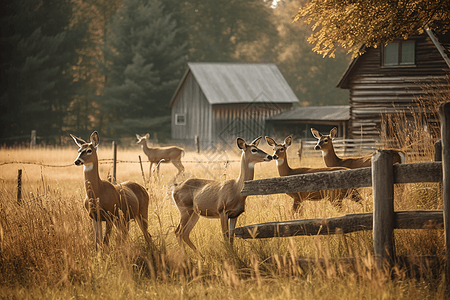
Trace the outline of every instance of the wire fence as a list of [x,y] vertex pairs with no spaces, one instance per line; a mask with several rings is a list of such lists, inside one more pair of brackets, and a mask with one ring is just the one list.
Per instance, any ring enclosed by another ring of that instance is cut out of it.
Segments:
[[[60,168],[76,166],[73,163],[69,164],[61,165],[57,165],[47,164],[39,162],[27,162],[15,161],[11,161],[9,162],[2,162],[1,161],[0,166],[7,165],[15,164],[26,165],[35,165],[45,167]],[[194,160],[188,161],[184,160],[181,162],[185,163],[208,164],[218,163],[219,164],[223,163],[224,164],[239,162],[241,161],[239,160],[218,160],[212,161],[198,160]],[[101,159],[100,161],[99,159],[99,164],[113,164],[115,160],[111,159]],[[140,161],[138,161],[116,160],[116,163],[128,163],[132,164],[135,163],[139,165]]]

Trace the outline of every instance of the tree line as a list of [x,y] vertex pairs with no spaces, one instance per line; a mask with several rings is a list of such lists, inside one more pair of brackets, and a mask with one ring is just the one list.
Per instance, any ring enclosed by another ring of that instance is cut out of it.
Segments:
[[1,143],[10,144],[30,135],[31,130],[36,130],[39,137],[47,143],[58,144],[69,132],[85,137],[94,129],[109,137],[133,136],[137,133],[157,133],[160,140],[170,139],[170,116],[169,103],[187,67],[186,62],[272,62],[277,64],[303,105],[347,104],[347,93],[334,87],[348,65],[349,59],[344,52],[336,52],[336,59],[326,58],[311,51],[313,47],[307,40],[312,31],[306,25],[292,22],[298,7],[289,1],[274,10],[262,0],[239,1],[235,0],[194,0],[190,1],[166,0],[6,0],[1,13],[1,86],[0,101]]

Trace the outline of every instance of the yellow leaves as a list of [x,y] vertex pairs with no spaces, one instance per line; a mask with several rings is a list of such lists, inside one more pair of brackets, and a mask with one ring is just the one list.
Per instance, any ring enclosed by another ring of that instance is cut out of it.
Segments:
[[375,46],[381,43],[386,43],[397,37],[407,38],[408,36],[420,34],[424,32],[423,28],[425,24],[436,25],[433,29],[450,28],[450,5],[447,1],[427,0],[395,1],[361,0],[311,0],[299,8],[293,22],[301,20],[310,25],[314,32],[307,41],[315,45],[312,51],[328,56],[333,56],[337,46],[343,47],[355,56],[360,54],[360,49],[363,44],[367,46]]

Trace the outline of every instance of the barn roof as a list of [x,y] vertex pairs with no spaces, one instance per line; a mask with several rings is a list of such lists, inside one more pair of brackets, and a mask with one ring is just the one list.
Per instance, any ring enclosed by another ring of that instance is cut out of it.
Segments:
[[188,64],[188,68],[172,98],[170,105],[172,107],[184,87],[184,83],[190,75],[194,76],[210,104],[252,103],[257,102],[286,103],[297,103],[298,99],[278,68],[276,64],[270,63],[212,63],[192,62]]
[[[440,35],[436,35],[432,30],[426,29],[426,33],[430,38],[434,44],[444,60],[450,69],[450,30],[445,33],[447,34]],[[353,71],[359,64],[360,59],[363,54],[353,59],[344,73],[337,85],[337,87],[344,89],[349,89],[349,80]],[[361,50],[366,50],[366,46],[362,45]]]
[[291,109],[280,113],[271,117],[266,120],[271,121],[348,121],[350,118],[350,105],[341,105],[339,106],[319,106],[297,107]]

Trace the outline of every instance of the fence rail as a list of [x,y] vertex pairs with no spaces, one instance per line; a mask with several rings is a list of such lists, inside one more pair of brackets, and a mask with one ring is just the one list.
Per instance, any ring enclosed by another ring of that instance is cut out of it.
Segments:
[[[351,214],[343,216],[324,219],[313,219],[295,220],[280,222],[272,222],[245,226],[236,228],[234,231],[235,236],[245,239],[259,238],[260,239],[278,237],[305,236],[320,235],[341,234],[367,230],[373,230],[373,213],[363,213],[359,214]],[[394,229],[443,229],[443,211],[399,211],[394,213],[395,221]]]
[[[367,187],[372,187],[372,167],[358,169],[327,172],[305,174],[255,180],[245,182],[244,187],[240,194],[247,196],[252,195],[264,195],[284,193],[307,192],[325,190],[343,189]],[[393,166],[394,172],[394,183],[438,182],[442,180],[442,162],[430,162],[428,163],[397,164]]]

